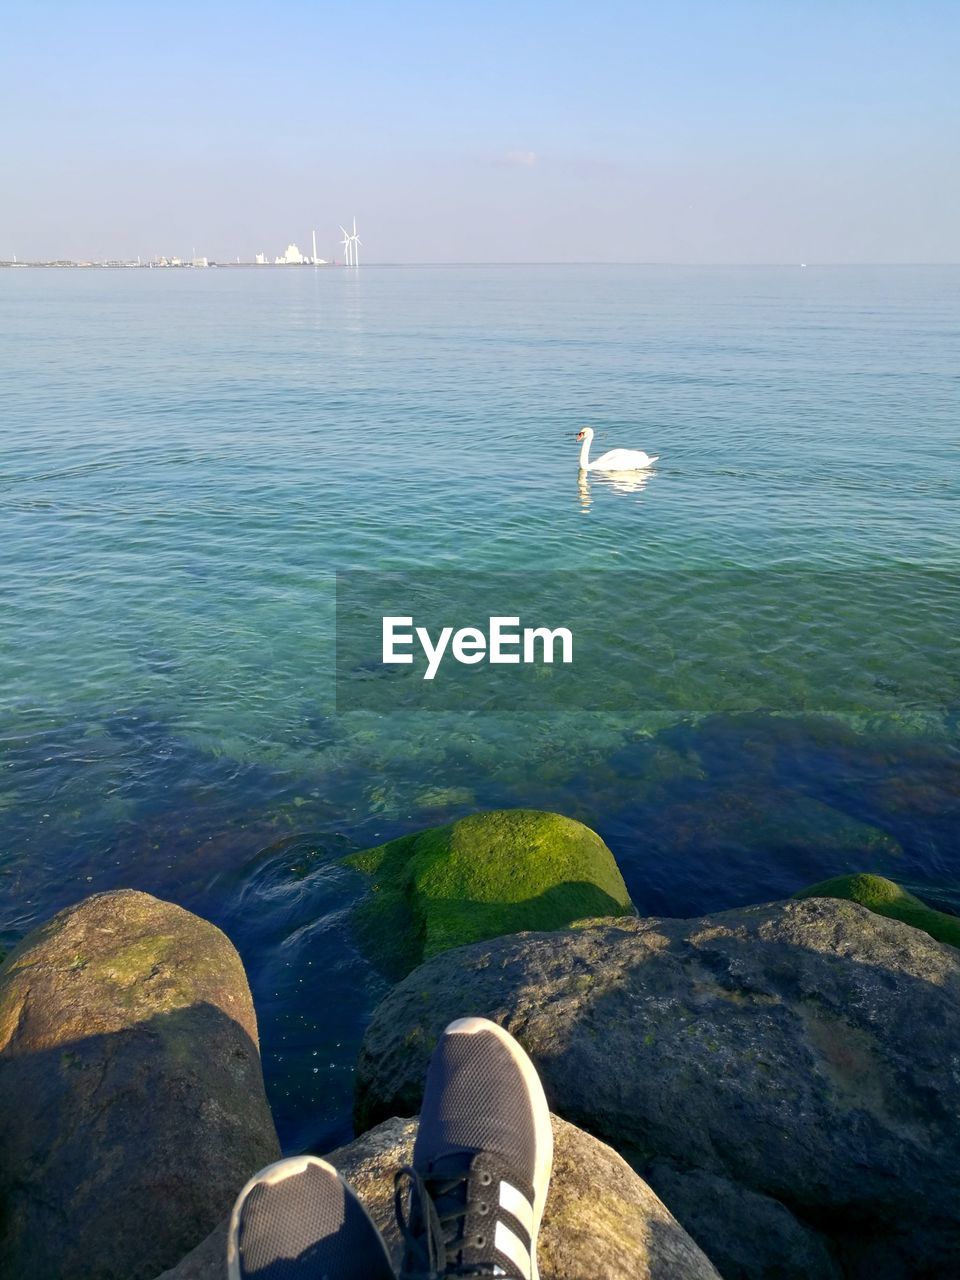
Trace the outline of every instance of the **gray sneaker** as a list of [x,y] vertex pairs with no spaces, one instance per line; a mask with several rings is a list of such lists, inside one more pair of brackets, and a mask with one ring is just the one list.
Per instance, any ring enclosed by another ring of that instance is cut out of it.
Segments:
[[511,1280],[538,1280],[536,1247],[552,1166],[553,1137],[548,1106],[536,1069],[523,1049],[503,1028],[485,1019],[471,1017],[452,1022],[441,1036],[430,1063],[412,1165],[397,1173],[395,1213],[405,1244],[401,1280],[434,1280],[438,1277],[507,1277]]
[[246,1184],[236,1201],[228,1229],[227,1266],[229,1280],[396,1280],[384,1240],[353,1190],[330,1164],[309,1155],[282,1160],[263,1169]]

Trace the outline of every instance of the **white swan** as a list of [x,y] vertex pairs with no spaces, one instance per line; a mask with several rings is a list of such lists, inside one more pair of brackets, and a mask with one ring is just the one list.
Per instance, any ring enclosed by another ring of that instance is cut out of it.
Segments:
[[580,471],[633,471],[649,467],[658,460],[659,455],[650,456],[643,451],[627,449],[613,449],[603,454],[593,462],[589,462],[589,453],[594,434],[594,429],[588,426],[579,431],[576,437],[577,441],[582,443],[579,462]]

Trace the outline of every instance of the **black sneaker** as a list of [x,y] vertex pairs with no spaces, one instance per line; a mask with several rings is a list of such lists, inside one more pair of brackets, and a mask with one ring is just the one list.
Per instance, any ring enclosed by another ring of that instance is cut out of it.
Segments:
[[398,1172],[396,1182],[396,1213],[405,1245],[401,1280],[433,1280],[437,1277],[507,1277],[511,1280],[538,1280],[536,1242],[545,1204],[552,1163],[552,1130],[547,1102],[536,1069],[520,1045],[500,1026],[479,1017],[451,1022],[441,1037],[430,1062],[412,1166]]
[[243,1187],[234,1207],[228,1230],[227,1269],[230,1280],[396,1280],[384,1241],[355,1193],[331,1165],[315,1157],[303,1156],[278,1161],[258,1173]]

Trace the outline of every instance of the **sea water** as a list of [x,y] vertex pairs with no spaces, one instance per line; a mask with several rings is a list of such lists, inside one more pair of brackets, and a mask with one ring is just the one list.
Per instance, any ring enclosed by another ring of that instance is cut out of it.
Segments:
[[[257,1005],[267,1085],[285,1147],[326,1149],[348,1133],[353,1064],[364,1024],[386,983],[357,950],[349,918],[364,881],[340,864],[345,853],[488,806],[523,805],[559,810],[592,825],[612,847],[640,912],[684,916],[786,895],[815,880],[857,869],[889,875],[947,909],[960,909],[960,670],[956,648],[960,535],[960,268],[705,268],[613,266],[213,270],[7,270],[0,273],[0,937],[7,945],[57,909],[95,891],[130,885],[169,898],[221,924],[242,952]],[[450,611],[467,611],[472,584],[510,580],[511,608],[540,607],[546,583],[598,637],[583,686],[552,684],[542,707],[463,700],[429,713],[403,706],[381,680],[373,702],[340,697],[369,671],[334,672],[335,574],[361,583],[381,572],[451,582]],[[647,475],[578,478],[576,429],[596,427],[595,452],[622,445],[661,455]]]

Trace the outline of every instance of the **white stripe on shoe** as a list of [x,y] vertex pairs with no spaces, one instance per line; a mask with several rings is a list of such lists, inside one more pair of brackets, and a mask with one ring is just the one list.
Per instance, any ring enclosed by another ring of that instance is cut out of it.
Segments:
[[535,1220],[534,1207],[520,1191],[511,1184],[505,1181],[500,1181],[500,1207],[517,1220],[532,1239],[535,1233]]
[[494,1248],[511,1260],[525,1280],[532,1280],[532,1269],[530,1253],[519,1237],[502,1222],[497,1222],[494,1241]]

